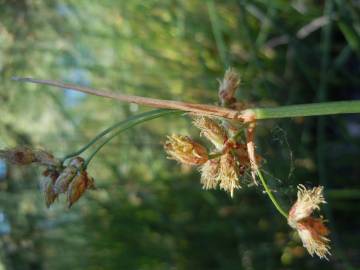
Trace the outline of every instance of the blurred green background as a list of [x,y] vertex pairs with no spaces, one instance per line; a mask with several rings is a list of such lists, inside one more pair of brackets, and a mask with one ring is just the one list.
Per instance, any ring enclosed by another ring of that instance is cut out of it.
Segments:
[[[43,86],[13,82],[11,76],[29,76],[37,78],[62,80],[88,86],[150,97],[216,104],[218,81],[228,66],[234,66],[242,75],[242,84],[237,98],[259,106],[270,106],[336,100],[360,99],[360,2],[356,0],[311,1],[307,0],[228,0],[224,1],[178,0],[85,1],[81,0],[0,0],[0,149],[23,144],[48,149],[60,156],[78,149],[103,129],[118,121],[147,109],[136,106]],[[294,201],[298,182],[308,186],[325,185],[328,204],[323,210],[332,232],[332,256],[329,262],[309,257],[296,235],[277,212],[260,188],[242,188],[233,199],[222,191],[202,191],[197,171],[167,159],[162,147],[166,135],[171,133],[190,134],[198,139],[198,133],[186,117],[169,116],[137,127],[116,138],[96,156],[89,170],[95,178],[98,190],[89,192],[69,211],[61,200],[47,210],[39,190],[40,169],[33,167],[19,168],[0,162],[0,269],[247,269],[360,269],[360,183],[360,117],[356,115],[289,119],[260,122],[257,134],[258,151],[265,159],[264,169],[267,179],[287,210]]]

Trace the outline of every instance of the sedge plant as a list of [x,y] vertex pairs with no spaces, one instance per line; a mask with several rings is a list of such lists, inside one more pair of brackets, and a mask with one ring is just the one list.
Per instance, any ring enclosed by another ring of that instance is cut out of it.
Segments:
[[[236,99],[235,94],[240,84],[240,76],[232,69],[228,69],[225,73],[224,78],[219,81],[219,99],[218,106],[157,99],[138,96],[130,96],[57,81],[26,78],[14,78],[14,80],[52,86],[61,89],[69,89],[116,100],[152,107],[157,109],[133,116],[123,121],[118,122],[101,132],[90,141],[78,150],[63,157],[57,158],[47,151],[20,146],[10,149],[0,150],[0,157],[11,163],[18,165],[27,165],[35,163],[46,168],[43,173],[42,186],[46,207],[50,207],[62,193],[66,196],[69,208],[84,195],[86,190],[95,188],[94,179],[87,174],[87,169],[95,156],[103,147],[115,137],[133,127],[156,118],[164,117],[169,115],[190,116],[192,123],[212,146],[210,148],[188,136],[172,134],[168,135],[164,148],[170,159],[195,167],[200,171],[200,184],[206,190],[219,188],[233,197],[237,189],[252,186],[264,190],[272,203],[281,216],[285,218],[290,227],[297,231],[305,247],[310,254],[326,259],[330,256],[330,246],[329,231],[322,216],[315,216],[314,212],[320,209],[320,205],[325,203],[322,186],[307,189],[301,182],[298,186],[297,201],[287,210],[281,205],[267,183],[261,171],[264,158],[256,150],[255,140],[256,122],[269,119],[360,113],[360,101],[342,101],[283,106],[271,108],[252,108],[247,104]],[[93,148],[91,153],[84,157],[84,153]]]

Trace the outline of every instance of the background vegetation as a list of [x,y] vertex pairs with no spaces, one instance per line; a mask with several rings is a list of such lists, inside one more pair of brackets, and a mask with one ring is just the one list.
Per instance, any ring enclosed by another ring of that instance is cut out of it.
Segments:
[[[128,105],[68,91],[64,93],[48,87],[11,81],[11,76],[28,76],[47,79],[57,79],[94,87],[153,97],[214,104],[217,99],[217,82],[227,66],[234,66],[243,76],[238,98],[260,106],[270,106],[336,100],[360,99],[360,5],[356,0],[334,0],[322,1],[292,0],[218,1],[184,0],[162,1],[158,0],[104,1],[64,0],[0,0],[0,148],[24,144],[49,149],[59,156],[77,149],[102,129],[117,121],[144,110],[135,105]],[[170,117],[158,119],[127,132],[114,140],[97,155],[89,170],[96,180],[98,190],[89,192],[68,212],[61,202],[46,210],[39,191],[40,171],[34,168],[15,168],[0,161],[0,269],[289,269],[356,269],[360,267],[359,175],[360,123],[358,115],[313,118],[301,118],[261,122],[257,137],[258,150],[266,160],[267,178],[282,197],[283,204],[287,209],[295,199],[296,184],[325,185],[328,203],[325,212],[332,231],[332,256],[330,262],[322,261],[307,254],[296,236],[258,188],[245,188],[237,192],[234,199],[221,191],[202,191],[197,172],[167,160],[161,145],[167,133],[197,134],[186,117]]]

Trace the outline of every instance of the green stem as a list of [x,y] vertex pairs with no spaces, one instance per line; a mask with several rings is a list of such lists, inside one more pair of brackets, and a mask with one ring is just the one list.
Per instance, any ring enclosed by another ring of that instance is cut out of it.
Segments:
[[[79,155],[90,147],[94,144],[100,139],[111,132],[115,129],[121,126],[126,122],[139,117],[143,117],[144,115],[148,115],[149,111],[129,118],[127,120],[118,122],[106,129],[101,132],[97,135],[88,143],[78,150],[72,153],[68,154],[64,157],[61,159],[63,163],[65,160]],[[161,112],[170,112],[176,113],[174,112],[180,113],[180,111],[161,109],[152,111],[154,114]]]
[[281,207],[272,193],[266,182],[261,173],[260,170],[256,170],[256,172],[265,190],[265,191],[279,213],[287,219],[288,217],[288,216],[284,210]]
[[250,113],[254,113],[257,120],[265,119],[282,118],[300,117],[311,116],[332,115],[339,114],[360,113],[360,99],[355,101],[345,101],[331,102],[317,103],[296,105],[284,106],[272,108],[257,108],[245,110]]
[[176,110],[159,109],[133,116],[126,120],[119,123],[115,126],[120,128],[115,132],[97,147],[91,155],[85,160],[84,166],[85,170],[89,164],[94,157],[101,149],[104,146],[115,137],[121,133],[122,132],[137,125],[147,121],[167,115],[174,114],[181,114],[184,112]]
[[121,122],[118,122],[106,129],[101,132],[97,135],[89,142],[81,148],[78,150],[69,154],[67,154],[63,159],[62,157],[62,161],[64,161],[72,157],[78,156],[79,155],[90,147],[94,144],[100,139],[104,136],[111,132],[113,130],[122,125],[124,121],[119,121]]

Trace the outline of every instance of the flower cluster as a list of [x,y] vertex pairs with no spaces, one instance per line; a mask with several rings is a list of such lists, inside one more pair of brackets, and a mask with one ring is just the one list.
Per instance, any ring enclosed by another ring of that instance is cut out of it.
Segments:
[[324,224],[324,220],[321,216],[317,218],[311,216],[315,210],[320,210],[320,203],[326,203],[323,194],[323,187],[316,187],[312,189],[306,189],[303,185],[299,185],[298,188],[297,200],[290,210],[288,217],[288,224],[297,231],[302,241],[304,246],[312,257],[315,254],[321,258],[327,259],[327,255],[331,255],[329,243],[331,241],[327,238],[329,231]]
[[[247,171],[251,168],[251,163],[249,159],[246,144],[239,142],[227,132],[224,126],[226,125],[213,118],[200,116],[194,118],[193,124],[200,130],[200,134],[212,143],[213,147],[209,152],[204,146],[197,142],[186,136],[175,135],[169,136],[165,143],[164,148],[171,158],[188,165],[198,166],[201,173],[201,183],[204,189],[214,189],[219,187],[229,193],[233,198],[234,190],[241,187],[241,178],[245,176]],[[214,154],[207,154],[211,152]]]
[[0,158],[4,159],[8,162],[17,165],[29,165],[33,163],[46,166],[41,183],[41,188],[44,195],[45,203],[48,208],[53,204],[60,194],[66,194],[68,207],[70,208],[84,193],[88,189],[94,188],[94,179],[88,175],[84,167],[84,159],[80,157],[76,157],[71,160],[67,166],[63,166],[60,160],[56,159],[53,155],[46,151],[42,150],[34,149],[27,147],[17,147],[17,148],[5,150],[0,150]]

